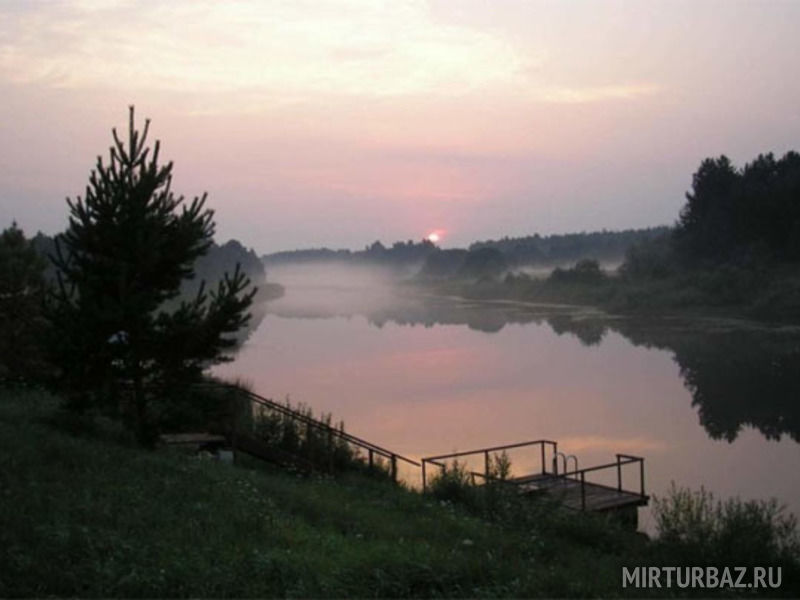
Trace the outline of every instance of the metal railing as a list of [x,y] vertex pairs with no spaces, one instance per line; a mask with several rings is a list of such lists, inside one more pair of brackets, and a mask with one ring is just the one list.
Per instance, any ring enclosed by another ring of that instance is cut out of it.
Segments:
[[[309,428],[322,432],[331,440],[340,440],[366,453],[367,464],[370,468],[374,467],[376,457],[384,458],[389,462],[391,478],[396,481],[398,473],[398,460],[419,468],[420,463],[397,453],[346,432],[327,423],[314,418],[290,407],[259,395],[253,392],[232,384],[219,383],[217,384],[201,384],[202,387],[224,388],[245,398],[255,405],[281,415]],[[232,436],[236,437],[238,431],[234,431]]]
[[[586,511],[586,488],[587,484],[586,477],[586,473],[593,473],[605,470],[616,469],[617,473],[617,486],[615,487],[589,481],[589,485],[593,486],[617,491],[617,492],[639,496],[643,500],[647,499],[645,491],[644,458],[636,456],[624,454],[616,454],[616,460],[615,462],[578,469],[558,475],[558,477],[569,478],[579,482],[581,490],[581,509]],[[634,463],[639,463],[639,488],[638,492],[623,487],[622,467]]]
[[538,445],[540,449],[541,474],[547,474],[546,446],[551,447],[554,456],[557,451],[557,442],[549,440],[535,440],[531,441],[453,453],[421,458],[422,488],[424,493],[427,488],[427,472],[426,465],[431,464],[443,470],[447,468],[447,464],[441,461],[475,455],[484,454],[484,473],[468,471],[474,483],[475,476],[488,480],[506,481],[491,475],[491,453],[531,446]]
[[[557,442],[549,440],[537,440],[532,441],[421,458],[422,484],[423,493],[427,490],[427,465],[433,465],[443,470],[447,469],[447,464],[441,461],[482,454],[484,458],[484,472],[467,471],[474,486],[479,478],[485,483],[496,482],[512,485],[519,487],[530,483],[535,474],[517,478],[503,478],[493,475],[491,471],[491,453],[534,445],[540,446],[540,475],[545,477],[536,478],[545,485],[561,482],[566,485],[580,485],[580,509],[585,511],[587,507],[587,487],[603,488],[636,497],[644,502],[648,498],[645,491],[644,458],[625,454],[617,454],[614,462],[577,469],[577,458],[573,455],[568,456],[574,460],[576,468],[571,471],[566,470],[567,456],[557,450]],[[639,490],[633,490],[623,486],[623,467],[632,464],[639,464]],[[599,483],[587,481],[587,474],[592,474],[615,469],[617,473],[617,483],[615,487]],[[547,471],[546,448],[551,448],[553,466],[552,470]],[[558,469],[558,456],[563,458],[565,468],[561,473]]]

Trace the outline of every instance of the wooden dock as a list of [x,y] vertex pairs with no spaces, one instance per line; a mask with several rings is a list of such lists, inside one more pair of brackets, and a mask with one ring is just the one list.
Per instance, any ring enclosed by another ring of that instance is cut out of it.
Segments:
[[636,492],[627,491],[596,483],[586,482],[582,485],[581,480],[547,473],[515,478],[509,480],[517,485],[520,493],[534,496],[539,495],[546,496],[557,501],[566,508],[596,512],[602,512],[632,507],[645,506],[648,502],[648,497]]
[[[579,469],[577,457],[559,452],[557,442],[550,440],[533,441],[423,458],[421,463],[423,492],[426,488],[428,477],[427,469],[432,466],[442,470],[448,469],[447,460],[464,459],[469,456],[483,456],[484,472],[469,471],[473,485],[496,483],[515,486],[520,494],[543,497],[556,501],[565,508],[590,512],[625,511],[649,504],[649,497],[645,492],[644,458],[625,454],[616,454],[616,461]],[[539,472],[513,476],[509,474],[499,478],[491,466],[499,453],[531,446],[540,462]],[[632,466],[638,471],[633,488],[623,485],[623,471]],[[616,475],[616,487],[590,479],[597,476],[608,478],[611,473]],[[573,460],[574,468],[570,471],[567,466]],[[563,468],[559,469],[559,457]]]

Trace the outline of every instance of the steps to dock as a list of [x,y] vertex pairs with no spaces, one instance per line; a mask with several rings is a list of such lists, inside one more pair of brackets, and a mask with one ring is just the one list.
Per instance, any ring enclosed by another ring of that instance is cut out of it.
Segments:
[[[423,493],[428,490],[431,469],[440,472],[449,468],[447,461],[482,460],[483,471],[472,470],[466,471],[473,485],[500,484],[513,486],[520,495],[547,497],[567,508],[582,511],[600,512],[633,508],[647,504],[650,498],[645,492],[644,458],[625,454],[616,454],[614,462],[579,468],[577,456],[558,451],[558,442],[551,440],[537,440],[426,457],[419,462],[362,439],[304,413],[234,385],[219,384],[212,387],[229,392],[239,405],[239,414],[255,415],[266,412],[290,420],[306,438],[319,440],[327,452],[323,461],[278,447],[261,436],[252,418],[244,419],[245,425],[235,419],[226,437],[207,434],[171,435],[166,444],[221,444],[223,439],[235,452],[247,454],[256,458],[303,471],[333,471],[336,445],[347,446],[358,463],[369,469],[384,467],[393,481],[398,481],[398,463],[419,468]],[[509,472],[497,474],[496,460],[510,450],[527,452],[526,473],[513,475]],[[538,469],[531,468],[531,456]]]

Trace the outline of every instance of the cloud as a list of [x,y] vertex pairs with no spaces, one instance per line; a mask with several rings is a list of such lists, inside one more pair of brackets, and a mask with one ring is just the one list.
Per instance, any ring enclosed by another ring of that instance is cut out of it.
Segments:
[[473,29],[436,24],[423,2],[409,0],[381,3],[362,0],[338,0],[331,2],[175,2],[166,4],[118,2],[111,5],[90,0],[42,6],[35,10],[8,13],[0,19],[5,41],[0,44],[0,77],[19,83],[39,83],[62,87],[130,87],[193,92],[256,92],[301,98],[315,94],[393,95],[467,91],[514,77],[521,61],[512,47],[497,38]]
[[499,97],[526,97],[539,102],[572,104],[606,100],[628,100],[657,92],[657,86],[646,84],[556,87],[544,80],[542,67],[552,53],[516,45],[495,32],[436,20],[423,0],[394,0],[386,3],[369,0],[292,0],[223,2],[178,0],[161,4],[131,0],[77,0],[0,13],[0,80],[20,85],[34,84],[69,89],[154,91],[196,96],[192,109],[197,112],[252,112],[287,103],[319,102],[320,98],[347,97],[390,98],[476,95],[484,93]]

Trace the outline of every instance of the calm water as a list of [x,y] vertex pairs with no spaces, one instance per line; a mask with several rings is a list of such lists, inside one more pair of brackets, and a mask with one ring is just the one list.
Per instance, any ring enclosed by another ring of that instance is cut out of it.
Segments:
[[[412,458],[542,438],[557,440],[560,450],[577,455],[581,467],[613,461],[616,452],[645,456],[647,493],[663,494],[672,482],[695,488],[704,486],[720,497],[766,498],[773,495],[800,516],[800,329],[768,328],[750,323],[718,320],[620,319],[571,307],[539,307],[500,303],[483,304],[398,295],[366,284],[340,287],[319,281],[312,284],[286,277],[287,296],[269,304],[235,361],[217,368],[218,374],[243,377],[261,395],[304,403],[345,422],[346,430]],[[532,451],[511,453],[516,472],[539,463],[538,454]],[[647,509],[640,513],[642,528],[653,528]],[[631,469],[624,481],[638,487],[638,474]]]

